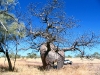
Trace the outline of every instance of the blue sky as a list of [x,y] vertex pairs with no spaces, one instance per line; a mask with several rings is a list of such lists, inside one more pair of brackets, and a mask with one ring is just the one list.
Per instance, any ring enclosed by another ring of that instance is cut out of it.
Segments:
[[100,18],[100,1],[98,0],[66,0],[66,11],[69,16],[73,15],[75,18],[80,20],[81,22],[80,23],[82,27],[83,31],[84,30],[90,29],[94,31],[99,31],[100,21],[99,22]]
[[[89,30],[89,29],[96,32],[100,31],[99,29],[100,23],[99,19],[100,21],[100,0],[64,0],[65,2],[65,8],[64,8],[66,13],[67,13],[68,16],[73,16],[76,18],[74,19],[80,20],[80,26],[81,24],[80,30],[83,31]],[[35,2],[41,3],[41,2],[45,4],[47,1],[48,0],[25,0],[23,3],[23,0],[19,0],[20,4],[22,10],[25,10],[28,4],[32,2],[35,3],[37,3]]]
[[[65,5],[64,9],[68,16],[73,16],[76,18],[74,19],[80,20],[80,23],[79,23],[81,26],[77,31],[81,33],[82,32],[90,30],[95,32],[98,33],[100,32],[99,28],[100,30],[100,20],[99,22],[100,18],[100,0],[63,0],[65,1]],[[19,0],[21,8],[21,9],[25,11],[27,6],[30,2],[34,2],[34,3],[38,2],[41,3],[41,2],[45,4],[47,1],[48,0],[26,0],[22,1],[24,0]],[[97,51],[100,52],[98,49],[94,48],[92,52],[92,53]],[[72,54],[73,56],[73,52],[68,52],[66,53],[67,55]],[[90,52],[91,54],[91,51]]]

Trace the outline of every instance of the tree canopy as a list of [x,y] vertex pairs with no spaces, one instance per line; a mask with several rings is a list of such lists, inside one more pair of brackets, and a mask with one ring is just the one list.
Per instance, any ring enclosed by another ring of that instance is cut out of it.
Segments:
[[11,61],[10,60],[9,54],[10,50],[11,48],[12,50],[12,45],[15,45],[16,46],[16,50],[17,50],[17,46],[18,42],[19,39],[25,36],[25,28],[24,23],[18,21],[18,19],[15,14],[15,12],[14,14],[15,8],[17,4],[17,0],[0,0],[0,52],[2,52],[6,55],[8,62],[9,66],[9,70],[13,71],[11,70],[13,70]]
[[[30,37],[36,40],[37,38],[39,41],[39,38],[42,39],[41,41],[37,42],[35,41],[33,42],[36,42],[32,44],[32,46],[37,45],[37,43],[39,44],[38,45],[45,42],[46,43],[52,43],[60,48],[62,49],[60,50],[69,51],[76,51],[76,50],[80,51],[83,56],[84,54],[85,48],[88,47],[86,48],[91,48],[95,46],[99,41],[98,38],[99,38],[95,33],[91,32],[85,33],[85,32],[79,36],[75,36],[72,34],[71,33],[73,28],[77,28],[79,26],[78,24],[78,20],[77,20],[73,17],[68,17],[64,11],[63,6],[64,8],[64,1],[58,0],[54,1],[56,0],[50,0],[52,1],[48,1],[47,4],[40,6],[42,4],[38,4],[30,3],[28,6],[28,13],[29,15],[30,13],[30,17],[28,14],[28,17],[29,19],[25,19],[26,23],[28,24],[27,28],[32,37]],[[37,23],[33,22],[35,21],[39,22]],[[71,38],[69,37],[73,37],[73,39]],[[30,21],[28,20],[30,19]]]

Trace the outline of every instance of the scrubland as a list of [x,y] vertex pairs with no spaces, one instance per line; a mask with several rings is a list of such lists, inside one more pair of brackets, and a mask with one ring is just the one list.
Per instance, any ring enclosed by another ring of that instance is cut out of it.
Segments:
[[[8,69],[7,61],[3,58],[0,58],[0,75],[100,75],[100,60],[96,59],[92,60],[91,62],[91,60],[76,58],[65,58],[70,60],[74,63],[71,65],[64,65],[64,66],[63,68],[59,70],[53,69],[49,71],[46,71],[41,69],[42,63],[40,58],[34,59],[17,59],[16,64],[16,70],[15,68],[14,72],[9,72]],[[12,60],[12,65],[13,63],[13,58]]]

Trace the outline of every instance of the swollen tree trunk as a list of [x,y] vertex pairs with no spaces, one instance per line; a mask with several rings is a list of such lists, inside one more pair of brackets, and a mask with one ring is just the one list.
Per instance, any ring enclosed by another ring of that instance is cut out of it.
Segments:
[[9,67],[9,71],[13,71],[13,69],[11,61],[9,55],[9,54],[7,49],[5,54],[8,62]]
[[41,45],[40,49],[40,53],[43,66],[43,69],[46,70],[47,66],[46,59],[45,61],[47,54],[48,56],[48,52],[52,49],[50,47],[50,43],[48,42],[45,44]]

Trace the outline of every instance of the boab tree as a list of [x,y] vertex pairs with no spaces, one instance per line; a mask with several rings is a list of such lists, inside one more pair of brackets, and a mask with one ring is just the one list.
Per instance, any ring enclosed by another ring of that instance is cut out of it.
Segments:
[[[83,56],[84,54],[84,49],[83,51],[81,47],[93,47],[98,41],[97,42],[98,38],[94,33],[86,34],[88,33],[86,33],[82,35],[77,37],[75,35],[75,37],[71,34],[70,33],[73,28],[78,27],[78,23],[76,22],[79,22],[72,17],[70,17],[66,16],[66,14],[63,10],[64,4],[62,0],[50,0],[50,2],[49,2],[45,5],[44,6],[39,4],[36,5],[32,3],[29,4],[28,9],[29,14],[30,12],[31,17],[32,17],[30,21],[28,20],[30,19],[26,20],[28,25],[27,30],[28,28],[29,32],[34,39],[42,39],[42,41],[37,41],[35,40],[35,41],[34,45],[31,46],[35,46],[38,42],[39,45],[39,43],[43,44],[44,42],[46,48],[44,51],[43,57],[40,58],[44,58],[44,60],[42,60],[44,68],[45,70],[46,66],[46,58],[48,54],[52,49],[52,44],[53,44],[55,49],[52,50],[57,53],[60,51],[58,50],[62,50],[63,52],[68,51],[76,51],[76,50],[80,51]],[[69,37],[72,36],[73,36],[74,39],[73,40]],[[33,24],[32,22],[33,20]],[[40,55],[42,56],[42,54]],[[60,47],[61,46],[63,47]]]
[[[18,2],[15,0],[0,0],[0,52],[4,53],[7,59],[9,67],[9,70],[12,71],[13,69],[11,61],[9,55],[10,50],[11,50],[13,45],[17,46],[18,42],[18,39],[22,37],[24,37],[25,31],[25,29],[24,24],[19,22],[17,17],[15,17],[15,12],[14,14],[15,9],[14,11],[16,5],[17,5]],[[13,49],[15,49],[14,47]]]

